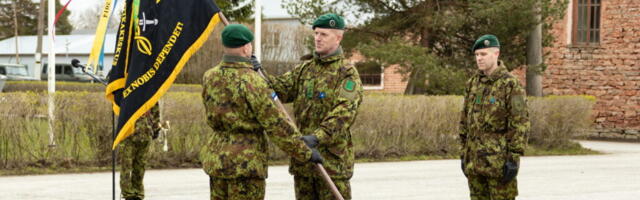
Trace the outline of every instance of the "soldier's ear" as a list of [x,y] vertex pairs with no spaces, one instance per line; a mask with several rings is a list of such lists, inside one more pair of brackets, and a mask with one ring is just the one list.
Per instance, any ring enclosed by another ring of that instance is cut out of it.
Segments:
[[334,35],[335,33],[338,42],[341,42],[343,38],[344,34],[344,31],[342,30],[332,30],[333,32]]
[[252,54],[253,47],[251,43],[248,43],[248,44],[244,46],[244,50],[243,50],[245,54],[251,56],[249,55],[253,55]]

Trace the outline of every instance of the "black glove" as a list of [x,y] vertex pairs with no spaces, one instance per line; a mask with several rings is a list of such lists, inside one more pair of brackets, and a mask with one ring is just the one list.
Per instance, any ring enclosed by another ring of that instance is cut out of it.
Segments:
[[517,163],[509,160],[505,163],[503,170],[503,176],[502,181],[501,179],[502,184],[507,184],[513,180],[516,176],[518,172],[519,167]]
[[311,148],[312,154],[311,153],[311,158],[309,160],[310,162],[318,164],[316,163],[323,163],[323,158],[320,154],[318,150],[315,148]]
[[252,65],[253,65],[253,70],[255,71],[259,71],[261,68],[261,63],[258,61],[256,56],[254,55],[252,55],[250,60]]
[[306,136],[301,136],[301,138],[304,142],[309,148],[315,148],[319,143],[319,142],[318,138],[314,135],[304,135]]

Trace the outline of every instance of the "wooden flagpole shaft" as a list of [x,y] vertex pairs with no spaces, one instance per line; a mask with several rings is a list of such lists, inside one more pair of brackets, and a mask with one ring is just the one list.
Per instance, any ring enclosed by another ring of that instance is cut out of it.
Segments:
[[[329,176],[322,164],[317,163],[316,167],[318,171],[321,175],[326,183],[329,187],[336,198],[338,200],[344,200],[344,199],[341,194],[338,190],[334,183]],[[286,117],[289,121],[293,122],[292,118],[290,116],[283,105],[279,99],[275,98],[273,100],[276,104],[279,109],[284,113]],[[222,23],[226,26],[230,23],[229,22],[222,12],[219,12],[218,14],[220,18]],[[268,79],[266,77],[260,68],[258,72],[260,76],[266,80]],[[292,123],[296,130],[298,130],[298,127],[294,124],[296,123]]]
[[229,25],[229,21],[228,20],[222,12],[219,12],[218,14],[221,20],[221,21],[225,27],[226,26]]
[[328,185],[331,191],[336,198],[336,200],[344,200],[344,199],[334,183],[329,176],[322,164],[318,163],[315,165],[317,170],[318,170],[326,184]]
[[[291,122],[293,122],[292,118],[290,116],[286,110],[284,106],[279,99],[275,98],[273,100],[277,106],[285,115],[287,119]],[[230,23],[229,22],[222,12],[219,12],[218,14],[220,18],[222,23],[226,26]],[[266,80],[268,80],[260,68],[258,71],[257,71],[262,78]],[[298,130],[298,127],[294,124],[296,123],[290,123],[296,128],[294,129]]]

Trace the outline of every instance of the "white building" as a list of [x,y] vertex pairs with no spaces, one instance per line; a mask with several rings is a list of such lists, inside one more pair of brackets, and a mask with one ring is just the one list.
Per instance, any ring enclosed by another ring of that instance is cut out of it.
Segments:
[[[18,49],[19,57],[19,64],[24,64],[28,66],[30,73],[33,77],[40,78],[40,69],[35,69],[35,60],[37,36],[18,36],[18,48],[16,48],[15,37],[10,38],[0,41],[0,63],[8,63],[17,64],[16,53]],[[79,34],[77,35],[56,35],[55,42],[56,64],[70,64],[72,59],[76,58],[83,63],[87,63],[95,37],[93,34]],[[116,37],[115,33],[108,33],[105,38],[104,55],[103,63],[104,67],[103,71],[108,72],[111,67],[114,53]],[[43,48],[42,63],[47,64],[48,60],[49,44],[46,34],[43,38]]]

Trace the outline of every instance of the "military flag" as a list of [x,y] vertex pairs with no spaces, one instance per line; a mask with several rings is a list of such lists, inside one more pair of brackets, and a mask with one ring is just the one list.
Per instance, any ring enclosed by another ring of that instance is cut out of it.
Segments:
[[[100,60],[103,55],[104,55],[103,50],[105,38],[108,26],[108,22],[117,4],[118,0],[112,1],[114,0],[105,0],[104,4],[104,8],[100,14],[100,19],[97,26],[94,42],[92,48],[87,64],[88,66],[92,67],[94,74],[97,73],[98,67],[101,65]],[[56,19],[56,21],[58,16],[62,13],[58,12]],[[72,1],[70,0],[65,7]]]
[[126,0],[126,7],[119,28],[112,70],[108,74],[109,83],[106,89],[106,98],[112,102],[114,112],[118,115],[117,136],[113,144],[114,150],[118,143],[133,133],[136,120],[146,113],[150,108],[154,106],[170,87],[188,60],[207,40],[211,32],[220,20],[219,9],[213,0]]

